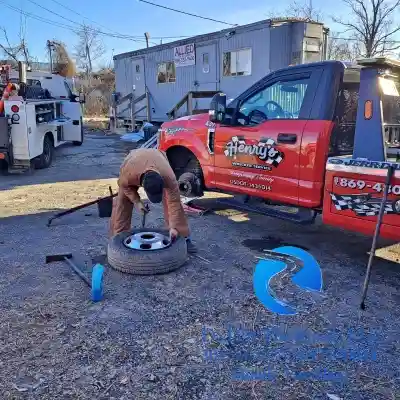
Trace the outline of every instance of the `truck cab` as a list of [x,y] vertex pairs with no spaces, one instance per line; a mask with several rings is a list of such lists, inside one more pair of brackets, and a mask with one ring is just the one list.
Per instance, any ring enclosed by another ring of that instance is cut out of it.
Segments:
[[[190,115],[162,124],[159,134],[159,149],[165,151],[179,181],[182,194],[186,196],[201,197],[206,190],[243,195],[270,205],[283,205],[320,213],[328,206],[327,163],[330,158],[341,159],[352,157],[363,158],[363,154],[354,149],[356,131],[364,130],[362,121],[371,120],[370,125],[365,125],[365,132],[359,132],[358,137],[368,145],[370,140],[372,148],[381,140],[384,157],[373,161],[386,161],[394,163],[396,169],[400,170],[400,103],[398,75],[385,74],[383,69],[373,65],[370,70],[379,72],[382,76],[363,83],[363,93],[372,93],[375,87],[380,87],[374,110],[368,118],[359,107],[361,72],[367,68],[361,63],[354,65],[337,61],[325,61],[293,66],[273,72],[256,83],[228,104],[223,93],[216,94],[211,102],[209,114]],[[371,182],[371,188],[381,186],[384,172],[375,173],[350,181],[360,182],[360,190],[367,187],[365,182]],[[394,185],[390,200],[396,222],[400,224],[400,185]],[[379,201],[375,196],[379,191],[369,194],[371,207]],[[346,189],[350,197],[356,194],[353,185]],[[337,177],[329,180],[329,184],[339,181]],[[396,63],[395,70],[400,72],[400,63]],[[370,223],[368,232],[374,229]],[[337,214],[330,218],[337,220]],[[336,188],[329,187],[330,192]],[[395,174],[396,180],[400,171]]]
[[[223,94],[216,95],[212,102],[209,115],[203,114],[184,117],[163,124],[160,131],[159,148],[166,152],[178,178],[184,173],[190,172],[196,175],[205,189],[244,194],[276,202],[310,208],[320,208],[322,203],[327,157],[352,155],[353,149],[361,66],[334,61],[327,61],[290,67],[271,73],[226,105]],[[400,108],[392,108],[393,101],[388,95],[386,113],[391,122],[395,122],[392,128],[393,133],[390,139],[395,146],[399,138]],[[394,148],[393,157],[399,156]]]

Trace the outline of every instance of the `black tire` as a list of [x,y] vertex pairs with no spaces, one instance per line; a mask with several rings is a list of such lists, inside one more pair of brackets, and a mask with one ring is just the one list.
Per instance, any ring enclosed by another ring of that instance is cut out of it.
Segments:
[[400,214],[400,200],[394,200],[392,205],[393,209],[394,210],[396,214]]
[[43,153],[36,159],[35,160],[35,168],[38,169],[44,169],[49,168],[52,163],[53,158],[54,154],[54,146],[52,141],[49,135],[47,133],[44,138],[43,145]]
[[81,137],[80,141],[72,141],[73,145],[77,146],[81,146],[83,144],[84,138],[83,121],[82,117],[80,118],[81,132]]
[[[146,251],[135,250],[125,246],[124,241],[130,235],[141,232],[148,231],[150,229],[133,229],[128,232],[122,232],[109,239],[107,255],[109,265],[114,269],[125,273],[137,275],[150,275],[161,274],[173,271],[181,267],[188,259],[186,239],[178,236],[177,240],[168,247],[160,250]],[[157,229],[151,229],[151,231],[164,234],[168,236],[168,232]]]
[[199,197],[203,196],[202,186],[200,178],[196,174],[192,172],[184,172],[179,178],[178,183],[180,192],[182,196],[187,197]]

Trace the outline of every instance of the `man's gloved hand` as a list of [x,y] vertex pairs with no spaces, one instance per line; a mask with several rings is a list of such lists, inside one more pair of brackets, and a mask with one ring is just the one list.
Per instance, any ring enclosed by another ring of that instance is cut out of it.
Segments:
[[142,201],[138,201],[140,202],[135,203],[135,207],[137,210],[139,212],[143,214],[148,213],[149,211],[148,207],[146,207]]
[[177,230],[173,228],[172,227],[169,231],[170,236],[170,240],[171,242],[175,241],[179,234]]

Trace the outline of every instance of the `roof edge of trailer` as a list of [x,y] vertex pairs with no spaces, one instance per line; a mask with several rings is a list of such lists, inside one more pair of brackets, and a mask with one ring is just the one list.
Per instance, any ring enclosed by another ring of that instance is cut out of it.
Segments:
[[273,18],[263,20],[248,24],[234,26],[221,30],[193,36],[162,44],[153,46],[152,47],[135,50],[118,54],[113,56],[113,61],[120,59],[134,57],[150,53],[155,51],[159,51],[167,48],[180,46],[203,40],[210,40],[224,36],[234,31],[237,33],[253,27],[255,29],[265,25],[269,27],[281,24],[300,23],[298,22],[311,23],[321,25],[325,25],[321,22],[320,22],[303,18]]

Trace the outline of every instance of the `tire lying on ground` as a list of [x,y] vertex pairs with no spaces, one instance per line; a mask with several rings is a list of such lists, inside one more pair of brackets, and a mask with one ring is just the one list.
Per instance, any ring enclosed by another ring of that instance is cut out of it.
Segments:
[[[186,262],[188,258],[186,240],[180,237],[167,247],[157,250],[138,250],[127,247],[124,243],[125,239],[134,234],[142,232],[149,232],[149,229],[133,229],[127,232],[122,232],[116,235],[109,240],[107,254],[109,265],[114,269],[125,273],[137,275],[148,275],[161,274],[173,271],[179,268]],[[160,233],[168,237],[170,232],[151,228],[151,232]]]

